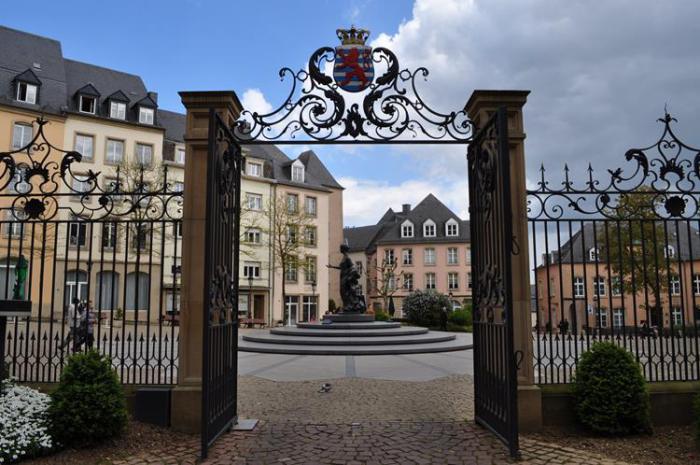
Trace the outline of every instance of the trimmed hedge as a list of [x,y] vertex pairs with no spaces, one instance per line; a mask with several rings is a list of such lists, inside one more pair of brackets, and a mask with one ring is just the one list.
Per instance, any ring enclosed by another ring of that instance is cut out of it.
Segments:
[[119,380],[108,359],[92,349],[85,353],[77,353],[70,357],[62,373],[58,387],[51,395],[52,401],[49,410],[52,437],[63,446],[72,447],[85,447],[119,435],[124,431],[127,423],[127,414],[125,396]]
[[577,417],[584,426],[596,433],[610,435],[622,435],[651,432],[650,409],[650,402],[648,390],[640,368],[631,354],[610,342],[596,342],[589,351],[583,353],[577,367],[574,386]]

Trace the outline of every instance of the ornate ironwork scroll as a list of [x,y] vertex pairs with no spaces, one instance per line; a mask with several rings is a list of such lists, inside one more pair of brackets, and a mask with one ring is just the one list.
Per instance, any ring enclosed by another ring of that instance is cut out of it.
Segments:
[[[473,126],[464,109],[443,114],[433,109],[424,101],[419,92],[418,81],[428,78],[429,70],[423,67],[413,70],[401,69],[397,57],[390,50],[380,47],[373,49],[363,45],[367,36],[356,37],[365,31],[352,29],[348,31],[339,30],[339,37],[343,38],[342,33],[355,34],[353,39],[344,38],[343,45],[360,47],[362,55],[355,55],[355,73],[361,76],[363,83],[350,91],[343,90],[349,81],[341,79],[344,71],[349,77],[353,72],[344,67],[350,59],[343,48],[321,47],[310,56],[307,70],[294,71],[286,66],[279,71],[280,79],[292,78],[291,88],[284,102],[271,112],[263,114],[248,110],[243,111],[234,131],[236,138],[242,143],[279,143],[349,142],[454,143],[470,142],[473,134]],[[332,62],[336,64],[333,76],[326,72]],[[386,68],[380,76],[376,72],[376,67]]]
[[513,250],[509,158],[506,109],[501,107],[476,135],[468,153],[472,268],[475,284],[473,295],[474,317],[475,414],[477,422],[491,429],[509,448],[512,456],[518,454],[517,383],[517,370],[513,339],[513,319],[511,265]]
[[207,183],[207,213],[205,251],[205,289],[204,300],[207,306],[204,316],[203,329],[202,444],[202,458],[206,457],[208,448],[218,436],[236,421],[237,400],[238,286],[239,269],[240,187],[243,159],[240,147],[222,119],[212,110],[210,117],[210,126]]

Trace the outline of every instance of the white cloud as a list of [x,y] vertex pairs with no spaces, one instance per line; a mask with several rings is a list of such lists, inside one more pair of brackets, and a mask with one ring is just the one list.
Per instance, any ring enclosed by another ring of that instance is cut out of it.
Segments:
[[265,97],[262,91],[256,88],[252,88],[245,91],[243,95],[242,102],[244,109],[262,114],[268,113],[273,110],[273,106]]
[[414,179],[393,184],[387,181],[380,182],[348,177],[342,177],[337,181],[346,188],[343,197],[344,221],[346,226],[359,226],[375,224],[390,207],[399,212],[402,205],[407,203],[414,206],[431,193],[449,207],[460,217],[466,219],[468,210],[466,177],[460,181],[442,182],[426,179]]

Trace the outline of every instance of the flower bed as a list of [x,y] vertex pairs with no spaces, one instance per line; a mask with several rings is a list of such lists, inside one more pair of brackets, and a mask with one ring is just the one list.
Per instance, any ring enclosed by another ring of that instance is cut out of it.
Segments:
[[43,454],[53,447],[53,442],[48,432],[47,412],[50,402],[50,397],[26,386],[15,385],[10,382],[5,382],[0,400],[0,464],[12,463],[24,458]]

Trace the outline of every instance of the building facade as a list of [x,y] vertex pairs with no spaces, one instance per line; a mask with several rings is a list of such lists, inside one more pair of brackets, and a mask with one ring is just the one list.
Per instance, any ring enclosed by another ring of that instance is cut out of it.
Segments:
[[384,308],[387,295],[391,295],[397,317],[402,316],[402,300],[415,290],[434,290],[449,296],[455,308],[472,299],[470,234],[468,221],[462,220],[434,196],[430,194],[412,209],[407,203],[399,213],[389,209],[376,225],[344,229],[345,239],[350,248],[350,255],[363,273],[363,289],[370,309],[388,311]]

